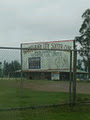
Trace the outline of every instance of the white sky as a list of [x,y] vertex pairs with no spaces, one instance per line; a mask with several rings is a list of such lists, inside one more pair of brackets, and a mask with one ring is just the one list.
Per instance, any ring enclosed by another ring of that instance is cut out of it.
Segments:
[[90,0],[0,0],[0,47],[3,46],[10,46],[19,47],[21,43],[26,42],[46,41],[55,40],[59,40],[74,39],[79,33],[79,29],[83,21],[81,17],[81,16],[86,9],[89,8],[90,8]]

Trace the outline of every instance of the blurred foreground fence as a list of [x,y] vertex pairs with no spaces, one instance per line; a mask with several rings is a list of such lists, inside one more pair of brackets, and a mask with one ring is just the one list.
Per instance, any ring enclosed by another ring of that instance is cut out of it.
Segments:
[[0,109],[9,108],[21,107],[20,108],[27,106],[41,106],[45,105],[50,106],[56,104],[54,105],[65,104],[72,104],[78,102],[90,102],[90,80],[89,76],[88,67],[90,64],[86,64],[83,60],[83,55],[82,57],[79,55],[81,51],[72,50],[64,50],[54,49],[50,50],[46,49],[40,50],[41,49],[13,48],[0,47],[0,96],[1,94],[0,101]]

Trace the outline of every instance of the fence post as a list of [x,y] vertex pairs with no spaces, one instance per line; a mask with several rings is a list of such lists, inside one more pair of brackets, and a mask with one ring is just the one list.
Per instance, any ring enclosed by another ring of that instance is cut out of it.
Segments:
[[72,87],[71,83],[72,79],[72,50],[70,50],[70,77],[69,90],[69,102],[71,105],[72,101],[72,91],[71,87]]
[[22,66],[22,43],[21,46],[21,79],[20,84],[20,88],[21,98],[23,95],[23,81],[22,76],[23,78]]
[[77,103],[76,102],[76,71],[77,59],[77,50],[75,50],[75,42],[74,44],[74,48],[73,61],[73,104]]

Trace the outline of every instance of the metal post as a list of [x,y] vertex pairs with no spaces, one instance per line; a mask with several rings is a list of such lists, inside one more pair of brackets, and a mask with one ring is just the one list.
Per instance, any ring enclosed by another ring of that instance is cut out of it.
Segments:
[[23,79],[21,78],[23,78],[22,65],[22,43],[21,45],[21,77],[20,86],[21,98],[23,95]]
[[72,92],[71,87],[72,87],[71,83],[72,79],[72,50],[70,50],[70,78],[69,91],[69,102],[71,105],[72,101]]
[[73,65],[73,104],[77,103],[76,102],[76,70],[77,58],[77,50],[75,50],[75,41],[74,44],[74,52]]

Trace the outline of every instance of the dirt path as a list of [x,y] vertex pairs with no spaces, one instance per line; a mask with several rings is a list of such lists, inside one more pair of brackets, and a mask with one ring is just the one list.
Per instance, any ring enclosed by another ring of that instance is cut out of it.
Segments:
[[[24,84],[24,88],[27,88],[32,90],[45,91],[61,92],[68,92],[69,90],[69,82],[57,82],[48,84],[44,84],[30,83],[25,82]],[[77,85],[77,93],[90,94],[90,83],[86,83],[82,82],[83,83],[79,82],[81,83],[78,82]]]

